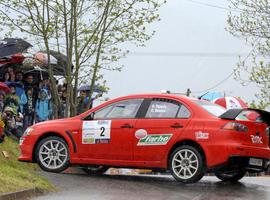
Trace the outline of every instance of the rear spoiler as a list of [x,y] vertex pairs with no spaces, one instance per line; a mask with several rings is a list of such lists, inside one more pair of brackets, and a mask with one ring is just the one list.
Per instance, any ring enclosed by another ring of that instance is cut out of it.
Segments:
[[268,112],[263,110],[257,109],[246,108],[248,109],[231,109],[227,111],[220,116],[218,117],[222,119],[235,120],[236,117],[243,111],[254,111],[258,113],[261,117],[263,122],[265,122],[269,127],[270,125],[270,112]]

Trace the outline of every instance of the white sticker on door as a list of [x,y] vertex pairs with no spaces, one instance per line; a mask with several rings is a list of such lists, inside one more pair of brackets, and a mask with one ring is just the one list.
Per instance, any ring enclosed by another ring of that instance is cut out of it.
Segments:
[[110,143],[111,122],[111,120],[98,120],[96,121],[85,121],[83,122],[82,131],[82,144],[100,144],[104,143],[105,144]]

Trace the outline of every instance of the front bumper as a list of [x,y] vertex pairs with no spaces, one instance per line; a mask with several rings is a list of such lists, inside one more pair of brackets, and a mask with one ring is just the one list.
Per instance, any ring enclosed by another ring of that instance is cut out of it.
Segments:
[[30,136],[25,137],[24,135],[23,137],[21,137],[19,142],[20,144],[20,154],[18,158],[19,161],[32,162],[33,162],[33,154],[34,146],[35,142],[33,142],[37,139],[35,137],[31,137],[31,139],[29,138]]

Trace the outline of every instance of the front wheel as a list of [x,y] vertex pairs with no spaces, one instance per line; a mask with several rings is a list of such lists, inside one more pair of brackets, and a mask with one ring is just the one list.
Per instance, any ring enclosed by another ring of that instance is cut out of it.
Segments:
[[69,154],[68,146],[65,141],[61,138],[56,136],[52,136],[44,139],[40,141],[35,151],[35,154],[37,162],[42,169],[46,171],[51,172],[58,173],[63,171],[68,168],[69,164],[70,157]]
[[236,182],[243,178],[245,176],[246,172],[245,170],[237,170],[239,171],[227,172],[215,172],[216,177],[223,181],[227,181]]
[[82,167],[82,170],[86,173],[90,175],[100,175],[105,173],[109,168],[110,167],[102,166],[97,166],[95,167],[89,166],[85,167]]
[[184,183],[194,183],[198,181],[204,176],[205,166],[203,159],[203,157],[199,151],[195,148],[191,146],[185,145],[174,150],[170,157],[169,162],[170,171],[173,177],[178,181]]

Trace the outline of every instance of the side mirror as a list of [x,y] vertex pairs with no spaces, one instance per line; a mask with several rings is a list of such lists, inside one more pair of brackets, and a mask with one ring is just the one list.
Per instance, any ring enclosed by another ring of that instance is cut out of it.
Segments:
[[89,120],[94,120],[94,117],[95,113],[93,112],[91,113],[86,117],[81,120],[86,120],[91,121]]

